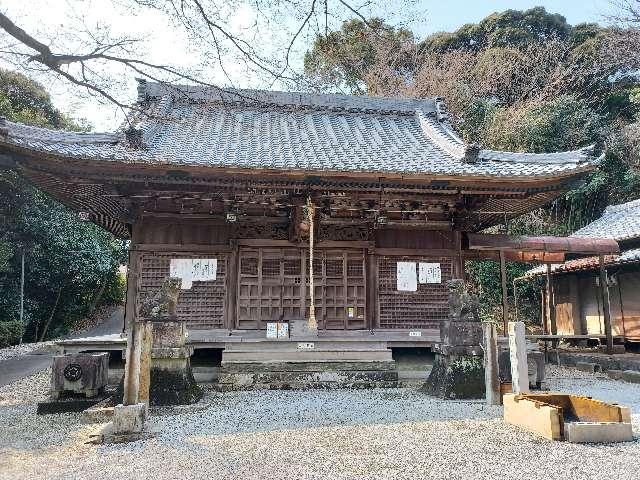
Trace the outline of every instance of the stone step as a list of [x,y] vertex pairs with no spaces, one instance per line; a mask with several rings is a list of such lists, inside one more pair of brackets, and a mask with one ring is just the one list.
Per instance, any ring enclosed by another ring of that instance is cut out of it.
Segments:
[[277,370],[272,371],[264,370],[259,371],[251,370],[252,365],[247,367],[246,371],[230,371],[223,367],[220,374],[218,385],[223,390],[272,389],[300,389],[323,388],[329,389],[346,388],[362,388],[393,387],[397,386],[398,378],[398,373],[394,369],[378,370],[366,369],[371,365],[359,363],[360,369],[342,369],[343,364],[331,364],[317,365],[317,369],[305,371]]
[[360,341],[356,342],[350,341],[333,341],[330,339],[314,339],[312,340],[280,340],[256,342],[232,342],[225,344],[225,351],[229,351],[238,352],[242,351],[246,352],[263,351],[297,351],[301,349],[299,344],[313,344],[313,350],[318,351],[341,351],[356,351],[387,350],[387,342],[383,341]]
[[385,349],[367,350],[362,351],[352,350],[318,350],[272,351],[268,350],[246,351],[242,351],[224,350],[222,356],[222,365],[237,362],[243,363],[264,362],[276,363],[291,362],[338,362],[353,361],[357,362],[362,361],[388,361],[392,360],[392,354],[391,350]]
[[221,367],[219,373],[252,373],[275,372],[305,372],[328,371],[396,371],[396,366],[394,361],[359,362],[355,361],[351,362],[283,362],[243,363],[239,362],[233,363],[228,363]]

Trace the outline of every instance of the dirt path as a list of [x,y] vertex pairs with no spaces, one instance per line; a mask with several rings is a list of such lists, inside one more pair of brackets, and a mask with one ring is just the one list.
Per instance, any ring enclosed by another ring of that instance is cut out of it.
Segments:
[[[53,355],[50,348],[46,346],[36,350],[4,360],[0,360],[0,387],[9,384],[33,374],[50,366]],[[69,336],[69,338],[79,338],[89,336],[98,336],[122,332],[123,318],[123,308],[118,306],[105,322],[87,330]]]

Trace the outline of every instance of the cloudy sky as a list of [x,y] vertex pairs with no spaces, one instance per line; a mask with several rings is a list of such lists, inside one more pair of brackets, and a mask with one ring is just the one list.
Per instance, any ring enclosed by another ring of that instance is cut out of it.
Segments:
[[[109,35],[136,37],[142,40],[136,48],[136,54],[152,62],[197,69],[200,56],[184,33],[160,13],[148,10],[138,11],[127,9],[128,0],[3,0],[0,9],[22,28],[47,43],[63,42],[67,45],[81,45],[82,36],[76,38],[68,33],[79,25],[85,25],[87,31],[109,31]],[[477,22],[492,12],[508,9],[526,9],[538,5],[544,6],[548,11],[564,15],[571,24],[583,22],[604,22],[603,17],[612,9],[610,0],[564,0],[560,1],[498,0],[489,1],[467,0],[416,0],[408,12],[405,2],[395,4],[392,0],[380,5],[383,11],[373,9],[368,13],[381,15],[393,22],[403,23],[410,28],[421,38],[436,31],[452,31],[466,23]],[[82,95],[49,76],[32,72],[52,93],[55,104],[62,110],[80,118],[85,118],[98,130],[112,130],[122,119],[122,112],[113,106]],[[228,26],[236,33],[260,45],[265,52],[282,45],[296,22],[293,17],[260,30],[259,36],[252,32],[257,13],[238,0],[229,0],[229,11],[224,13]],[[278,88],[259,76],[251,74],[233,57],[224,61],[227,76],[217,68],[206,69],[207,81],[238,87]],[[132,73],[113,71],[111,82],[119,84],[124,96],[134,97],[136,82]],[[312,38],[302,35],[291,54],[294,68],[300,69],[302,57]],[[0,63],[7,67],[11,66],[0,56]]]

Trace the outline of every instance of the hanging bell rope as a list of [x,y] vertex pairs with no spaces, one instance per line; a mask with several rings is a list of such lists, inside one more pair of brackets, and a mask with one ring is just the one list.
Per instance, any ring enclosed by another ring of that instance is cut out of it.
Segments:
[[315,209],[310,196],[307,197],[306,210],[309,228],[309,277],[310,299],[309,313],[308,328],[311,330],[317,330],[317,324],[315,314],[314,268],[314,211]]

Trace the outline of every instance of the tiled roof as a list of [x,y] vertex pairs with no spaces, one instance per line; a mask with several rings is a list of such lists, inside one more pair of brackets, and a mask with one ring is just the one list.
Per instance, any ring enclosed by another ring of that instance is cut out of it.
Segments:
[[623,204],[608,206],[601,217],[574,233],[573,236],[589,237],[612,238],[618,241],[623,241],[640,237],[640,199]]
[[[565,273],[577,271],[590,270],[599,268],[599,257],[595,256],[594,256],[567,261],[561,264],[551,264],[551,273]],[[619,255],[608,255],[604,256],[604,263],[606,267],[632,263],[640,263],[640,249],[632,249],[623,252]],[[531,277],[544,275],[546,271],[546,265],[540,265],[526,272],[525,277]]]
[[133,142],[123,129],[113,133],[89,134],[55,131],[6,122],[0,128],[0,143],[28,150],[75,158],[135,163],[324,172],[355,172],[504,177],[561,176],[592,170],[597,161],[589,148],[569,152],[546,154],[511,153],[480,149],[476,158],[466,155],[468,148],[447,124],[445,107],[439,99],[413,99],[238,90],[225,90],[201,87],[171,86],[155,83],[140,82],[139,104],[148,111],[134,123],[134,133],[141,135],[141,143]]

